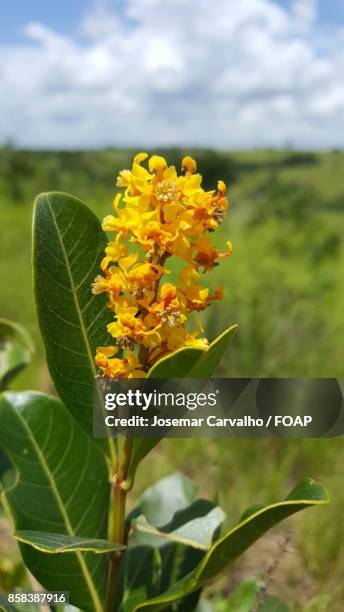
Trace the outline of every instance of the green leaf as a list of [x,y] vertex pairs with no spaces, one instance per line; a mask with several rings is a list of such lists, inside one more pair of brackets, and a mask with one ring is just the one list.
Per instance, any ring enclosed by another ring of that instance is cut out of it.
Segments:
[[[198,499],[187,507],[175,513],[170,523],[159,530],[148,524],[142,515],[132,523],[133,527],[132,541],[138,540],[159,548],[161,557],[161,585],[159,594],[165,591],[195,568],[204,556],[211,545],[214,537],[225,517],[221,509],[208,500]],[[195,608],[201,593],[201,588],[187,596],[174,605],[173,609],[179,612],[183,610],[188,611]]]
[[161,562],[159,552],[151,546],[137,546],[137,547],[126,550],[121,562],[118,582],[119,586],[116,600],[114,608],[117,612],[131,612],[137,604],[159,593],[159,586],[161,566]]
[[185,508],[194,501],[198,489],[198,485],[180,472],[176,472],[161,479],[145,491],[140,498],[139,503],[140,512],[142,513],[150,524],[158,527],[170,522],[176,512]]
[[[222,510],[206,500],[197,500],[187,509],[189,514],[193,517],[188,521],[186,517],[183,517],[183,522],[178,526],[170,525],[160,529],[160,530],[149,524],[143,514],[131,522],[133,540],[158,546],[162,546],[169,543],[180,544],[204,551],[207,551],[212,542],[212,537],[214,532],[224,520],[225,516]],[[199,511],[199,505],[203,506],[203,501],[207,507],[208,513],[206,514],[196,512],[196,507]],[[185,511],[181,511],[175,515],[181,514],[186,515]],[[177,522],[177,515],[175,519]]]
[[206,351],[204,351],[201,357],[193,366],[189,373],[186,377],[203,379],[210,378],[213,374],[234,337],[239,326],[236,324],[230,327],[226,330],[211,343]]
[[183,378],[188,377],[188,373],[192,371],[192,369],[202,356],[206,349],[198,348],[190,348],[186,347],[177,350],[158,361],[153,365],[148,374],[148,378]]
[[[61,193],[47,193],[39,196],[35,202],[33,245],[33,264],[35,293],[39,323],[45,347],[49,369],[57,390],[64,403],[88,434],[92,435],[93,388],[97,373],[94,361],[96,347],[108,343],[107,324],[111,319],[111,314],[107,306],[105,296],[93,296],[90,287],[99,272],[99,266],[106,243],[106,237],[96,216],[79,200],[69,195]],[[107,444],[113,460],[115,455],[114,440],[109,438]]]
[[[135,547],[139,544],[145,544],[159,549],[162,563],[160,593],[164,591],[196,567],[203,557],[213,541],[214,537],[225,517],[223,511],[210,501],[202,499],[194,499],[198,488],[192,481],[181,474],[176,473],[159,481],[144,493],[139,502],[139,508],[132,514],[137,517],[131,523],[129,546]],[[201,591],[192,594],[179,602],[177,607],[178,611],[194,609]]]
[[31,339],[23,327],[6,319],[0,318],[0,391],[7,389],[10,383],[17,374],[26,366],[30,363],[34,348]]
[[197,348],[183,348],[163,358],[153,365],[148,374],[148,378],[207,378],[211,377],[234,336],[237,330],[238,326],[237,324],[228,328],[205,349]]
[[23,543],[31,546],[36,549],[49,554],[73,552],[80,551],[101,554],[124,550],[126,547],[123,545],[112,543],[103,539],[89,538],[85,538],[55,533],[37,531],[19,530],[14,533],[14,538]]
[[[230,327],[211,343],[207,349],[183,348],[163,358],[154,365],[148,373],[147,378],[210,378],[214,372],[222,357],[227,349],[237,330],[238,325],[234,325]],[[135,438],[133,444],[129,469],[128,472],[128,479],[133,480],[138,466],[144,457],[157,445],[161,438],[155,437],[153,438]]]
[[148,543],[154,546],[162,546],[171,542],[207,551],[213,540],[213,535],[225,518],[224,512],[211,501],[203,499],[196,499],[197,485],[191,480],[182,474],[177,472],[162,479],[144,492],[139,501],[138,507],[132,514],[133,519],[130,523],[131,531],[131,537],[130,542]]
[[196,568],[164,593],[155,598],[136,606],[135,610],[155,611],[162,610],[213,581],[234,561],[265,533],[276,524],[291,515],[309,506],[323,504],[328,502],[328,496],[324,486],[309,479],[303,479],[283,502],[272,504],[252,515],[217,540],[212,546]]
[[9,470],[11,466],[6,454],[3,452],[1,448],[0,449],[0,485],[1,485],[4,474]]
[[[0,445],[6,451],[17,471],[17,478],[14,485],[5,491],[5,501],[12,515],[16,530],[53,532],[72,537],[105,539],[107,535],[107,522],[109,498],[108,471],[105,456],[101,450],[78,425],[64,405],[58,399],[36,392],[12,393],[6,392],[0,398]],[[46,554],[22,543],[20,546],[25,564],[41,584],[48,590],[70,591],[71,603],[88,612],[101,612],[104,595],[107,569],[107,561],[104,555],[78,552],[61,555]]]

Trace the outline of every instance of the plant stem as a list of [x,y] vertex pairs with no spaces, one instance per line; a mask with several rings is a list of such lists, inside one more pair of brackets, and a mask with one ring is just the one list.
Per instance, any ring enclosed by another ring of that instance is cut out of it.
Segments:
[[[122,544],[126,544],[127,540],[127,535],[125,526],[126,510],[126,497],[129,489],[126,485],[126,481],[130,462],[133,440],[129,438],[125,438],[119,461],[118,469],[115,475],[112,487],[113,503],[113,511],[112,542]],[[118,580],[118,574],[123,553],[121,552],[110,557],[105,608],[105,612],[113,612],[114,603],[116,595]]]
[[[126,515],[126,498],[128,491],[133,487],[133,482],[128,483],[127,479],[133,443],[133,439],[129,438],[125,438],[114,477],[112,486],[113,504],[113,513],[112,542],[123,544],[127,544],[127,532],[125,523]],[[113,612],[118,583],[118,577],[120,565],[123,553],[118,553],[110,557],[105,608],[105,612]],[[138,358],[144,371],[148,371],[149,351],[142,343],[139,350]],[[160,282],[160,277],[155,284],[153,302],[157,299]],[[163,265],[167,255],[160,259],[159,264]]]

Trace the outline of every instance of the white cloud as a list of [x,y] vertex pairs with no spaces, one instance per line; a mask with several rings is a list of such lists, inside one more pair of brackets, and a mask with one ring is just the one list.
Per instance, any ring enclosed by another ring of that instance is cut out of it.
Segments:
[[316,18],[316,0],[293,0],[292,5],[292,10],[295,26],[297,28],[301,31],[306,31],[310,29],[314,23]]
[[256,146],[282,146],[287,140],[302,148],[344,146],[344,50],[344,29],[340,25],[322,26],[316,20],[315,0],[294,0],[289,12],[270,0],[219,0],[215,3],[205,0],[127,0],[122,11],[116,10],[114,0],[95,4],[93,11],[84,16],[78,34],[73,37],[60,34],[39,23],[26,24],[23,44],[0,46],[0,139],[11,138],[21,146],[74,147],[113,145],[149,146],[156,145],[204,145],[225,148]]

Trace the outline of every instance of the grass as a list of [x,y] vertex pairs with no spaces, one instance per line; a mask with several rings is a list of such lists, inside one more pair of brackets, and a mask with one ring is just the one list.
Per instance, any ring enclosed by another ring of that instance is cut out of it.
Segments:
[[[209,277],[211,286],[224,285],[226,298],[223,304],[214,306],[203,316],[209,337],[213,337],[231,323],[239,322],[240,330],[219,372],[220,376],[311,377],[343,377],[344,320],[342,315],[344,254],[342,241],[344,189],[341,178],[344,168],[344,152],[295,154],[289,151],[256,151],[227,154],[199,151],[197,155],[208,185],[214,185],[216,178],[230,179],[231,215],[218,234],[219,247],[229,236],[234,244],[234,255]],[[229,523],[233,524],[247,507],[258,501],[280,500],[300,477],[311,476],[321,481],[330,489],[331,505],[313,509],[299,515],[265,538],[225,578],[217,591],[218,611],[231,610],[220,595],[231,590],[238,580],[250,578],[266,579],[269,564],[279,553],[278,542],[291,529],[291,552],[285,552],[267,590],[284,598],[293,611],[317,612],[328,611],[341,612],[344,599],[343,575],[344,555],[342,546],[344,493],[342,482],[344,443],[342,439],[304,440],[164,440],[148,458],[139,473],[138,492],[157,478],[178,469],[199,480],[203,494],[219,497],[222,506],[227,510]],[[34,388],[49,391],[53,389],[46,367],[34,310],[30,266],[32,201],[37,192],[54,189],[68,191],[81,198],[101,217],[110,212],[115,172],[129,165],[131,152],[111,151],[68,153],[19,152],[3,148],[0,163],[0,278],[1,282],[0,315],[18,322],[29,329],[37,347],[32,365],[17,378],[16,389]],[[180,153],[172,150],[169,157],[176,159]]]

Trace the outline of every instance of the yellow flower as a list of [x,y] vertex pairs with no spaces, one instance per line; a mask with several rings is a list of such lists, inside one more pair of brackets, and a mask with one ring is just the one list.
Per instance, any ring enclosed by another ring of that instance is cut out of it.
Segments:
[[192,174],[196,172],[197,168],[197,164],[195,160],[191,157],[189,156],[185,156],[182,161],[182,169],[185,173],[190,174]]
[[[113,204],[114,214],[106,216],[103,222],[103,230],[115,234],[107,246],[100,267],[101,271],[91,287],[94,294],[106,293],[114,319],[107,327],[109,335],[116,340],[116,346],[98,347],[95,359],[96,365],[105,376],[116,377],[144,377],[149,368],[164,355],[183,347],[206,347],[208,343],[201,328],[191,333],[186,329],[190,313],[204,310],[210,303],[223,298],[223,291],[220,287],[213,295],[200,282],[201,272],[207,272],[217,266],[220,260],[232,254],[232,245],[228,240],[226,252],[220,252],[212,242],[210,235],[224,219],[228,206],[226,185],[222,180],[217,181],[217,190],[207,191],[202,188],[202,176],[197,171],[197,163],[191,156],[185,156],[182,161],[183,174],[178,175],[175,166],[169,166],[164,157],[141,152],[135,156],[131,169],[122,170],[118,175],[116,185],[123,191],[116,194]],[[162,278],[169,272],[165,262],[171,257],[176,257],[186,263],[179,273],[178,283],[163,282]],[[123,350],[123,357],[117,357],[117,346]],[[144,164],[148,159],[148,169]]]
[[193,285],[184,288],[182,290],[187,302],[187,306],[188,310],[195,310],[199,311],[204,309],[207,305],[209,292],[209,288],[203,288],[199,285]]
[[130,378],[137,377],[141,378],[145,376],[145,372],[140,369],[140,364],[137,358],[133,354],[129,354],[127,358],[116,358],[115,356],[118,350],[116,346],[110,346],[106,347],[98,347],[96,353],[95,362],[97,366],[105,376],[115,378],[121,378],[126,377]]
[[137,228],[133,233],[135,242],[139,243],[145,251],[153,249],[156,244],[159,248],[159,251],[167,250],[169,243],[173,240],[174,236],[169,230],[169,228],[164,229],[158,221],[151,221],[146,224],[142,226]]
[[161,266],[150,263],[141,263],[134,267],[128,274],[128,278],[131,283],[136,286],[142,286],[149,285],[155,282],[159,279],[163,272],[163,268]]
[[221,180],[219,180],[217,184],[217,188],[220,196],[221,195],[222,196],[226,194],[227,190],[225,183]]
[[125,288],[124,280],[122,276],[116,272],[114,272],[111,270],[106,270],[106,277],[98,275],[95,280],[92,286],[92,290],[93,294],[97,295],[103,293],[107,293],[111,301],[115,301],[119,297],[121,293]]
[[125,312],[118,315],[117,321],[107,325],[107,329],[113,338],[116,338],[119,347],[133,349],[137,341],[141,339],[144,328],[142,320],[135,317],[135,316],[128,308],[128,312]]
[[230,242],[227,242],[227,251],[222,253],[219,252],[213,245],[210,239],[206,236],[202,236],[195,245],[197,252],[194,258],[197,267],[203,267],[204,271],[206,271],[218,265],[219,262],[216,260],[232,255],[232,247]]
[[119,209],[117,218],[112,215],[106,216],[103,221],[102,228],[104,231],[111,232],[116,232],[120,236],[126,236],[137,226],[139,222],[139,218],[138,211],[132,208],[126,208],[124,209]]
[[131,171],[125,169],[121,171],[120,172],[117,178],[116,185],[116,186],[121,187],[127,187],[130,185],[131,175]]
[[183,285],[189,285],[198,279],[200,275],[197,270],[196,266],[190,265],[192,266],[187,266],[182,269],[179,274],[179,278]]
[[108,245],[105,250],[106,257],[104,257],[101,263],[101,271],[105,271],[108,266],[110,262],[116,262],[127,254],[127,248],[125,244],[118,242],[114,241],[110,241]]
[[149,163],[149,168],[150,172],[153,172],[159,175],[161,175],[167,167],[167,163],[164,157],[154,155],[150,158]]
[[155,324],[159,326],[166,325],[170,327],[178,327],[182,325],[187,318],[183,312],[183,305],[180,300],[177,289],[172,283],[164,283],[160,290],[160,298],[151,305],[148,309]]

